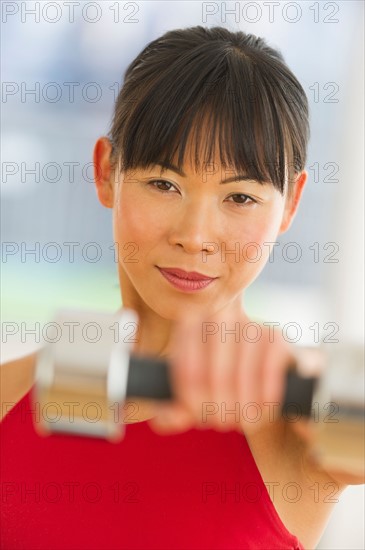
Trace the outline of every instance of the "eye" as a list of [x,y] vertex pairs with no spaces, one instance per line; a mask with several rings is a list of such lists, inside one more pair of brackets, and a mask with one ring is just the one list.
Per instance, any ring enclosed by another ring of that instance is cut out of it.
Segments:
[[236,205],[239,207],[245,206],[250,204],[251,203],[257,203],[257,201],[251,197],[245,194],[234,194],[227,198],[237,197],[240,199],[236,202],[237,201],[233,201],[235,205]]
[[[150,186],[163,193],[165,193],[169,192],[171,188],[176,189],[170,182],[163,180],[152,180],[147,182],[147,185]],[[166,189],[167,188],[162,188],[159,186],[171,186]]]

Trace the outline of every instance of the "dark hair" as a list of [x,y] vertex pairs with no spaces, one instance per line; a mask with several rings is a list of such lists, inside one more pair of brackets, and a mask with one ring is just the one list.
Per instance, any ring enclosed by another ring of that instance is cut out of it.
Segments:
[[[284,194],[286,167],[290,183],[294,175],[304,169],[309,136],[308,101],[302,86],[287,66],[281,53],[267,45],[263,39],[241,31],[233,32],[221,27],[206,28],[197,26],[191,28],[172,30],[148,44],[127,68],[124,83],[117,99],[109,137],[113,146],[112,160],[120,162],[121,170],[126,171],[137,167],[144,168],[160,162],[167,166],[172,164],[172,159],[178,150],[178,168],[182,169],[187,141],[191,132],[196,132],[194,165],[196,170],[200,169],[199,148],[204,146],[203,163],[213,163],[216,139],[219,146],[221,164],[260,182],[270,182]],[[208,123],[202,139],[201,130],[204,122]]]

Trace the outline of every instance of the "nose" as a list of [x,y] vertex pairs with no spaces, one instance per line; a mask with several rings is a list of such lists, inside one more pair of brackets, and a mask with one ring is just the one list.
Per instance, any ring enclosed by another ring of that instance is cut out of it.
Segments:
[[181,246],[188,253],[192,254],[199,253],[207,248],[207,243],[212,242],[216,242],[217,217],[213,210],[212,205],[207,201],[198,200],[190,201],[181,208],[181,212],[175,216],[175,220],[169,235],[169,243],[173,246]]

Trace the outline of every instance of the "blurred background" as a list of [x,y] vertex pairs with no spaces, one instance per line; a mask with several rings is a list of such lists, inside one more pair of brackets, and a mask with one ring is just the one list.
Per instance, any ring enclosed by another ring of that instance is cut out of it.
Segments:
[[[221,26],[262,36],[271,46],[278,48],[307,93],[310,105],[311,137],[306,168],[309,178],[297,216],[290,230],[280,238],[265,269],[247,291],[244,299],[248,313],[255,318],[273,321],[299,323],[302,329],[300,344],[315,344],[315,322],[321,337],[329,336],[336,325],[342,342],[363,342],[363,170],[364,2],[347,0],[334,2],[195,2],[191,1],[107,2],[2,2],[2,86],[2,169],[1,202],[2,260],[1,266],[2,324],[7,323],[7,333],[2,339],[2,360],[38,345],[36,338],[22,333],[20,322],[28,328],[51,320],[55,308],[68,306],[116,311],[121,304],[112,233],[112,211],[101,206],[97,198],[93,181],[92,154],[95,140],[109,131],[115,98],[122,84],[125,69],[146,44],[171,29],[197,25]],[[317,549],[359,549],[365,547],[363,519],[364,509],[364,487],[350,487],[342,495]]]

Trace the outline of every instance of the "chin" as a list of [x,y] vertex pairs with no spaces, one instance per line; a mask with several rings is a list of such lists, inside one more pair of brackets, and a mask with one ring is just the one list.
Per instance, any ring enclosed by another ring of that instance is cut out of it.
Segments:
[[156,304],[155,300],[147,305],[158,315],[164,319],[171,321],[177,321],[181,318],[195,316],[199,317],[204,316],[208,318],[221,309],[217,303],[211,301],[203,303],[194,302],[193,300],[188,300],[186,295],[181,295],[178,301],[170,297],[164,299],[161,294],[161,301]]

